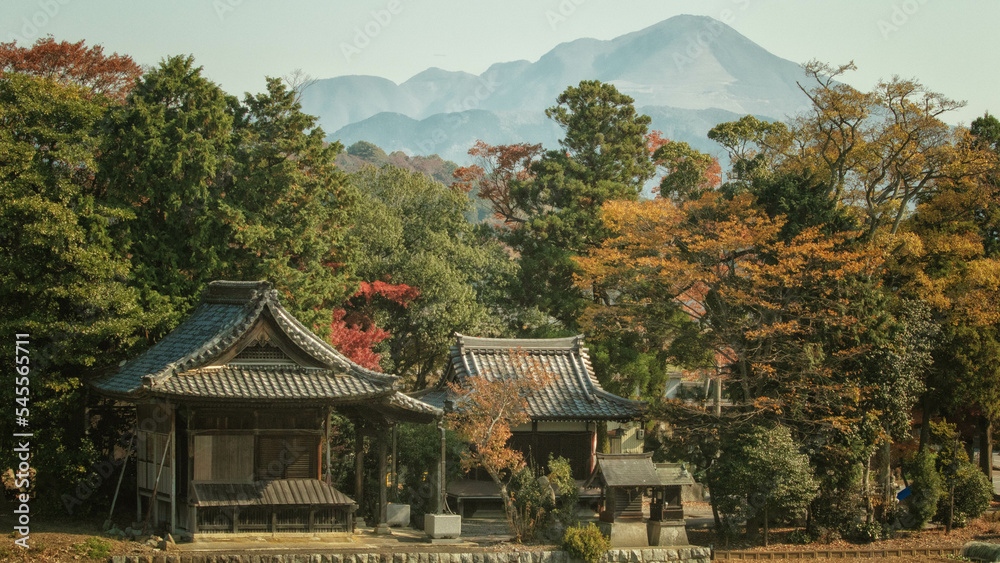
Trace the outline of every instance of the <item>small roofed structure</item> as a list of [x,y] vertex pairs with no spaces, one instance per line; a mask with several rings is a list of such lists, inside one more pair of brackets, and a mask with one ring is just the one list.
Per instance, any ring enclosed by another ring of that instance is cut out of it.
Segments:
[[522,339],[480,338],[457,334],[455,344],[451,347],[450,363],[445,374],[433,389],[413,395],[430,404],[443,409],[451,394],[447,385],[473,377],[496,378],[518,377],[524,373],[523,359],[514,359],[519,354],[536,361],[553,378],[545,388],[526,397],[527,409],[531,422],[523,427],[512,428],[511,446],[531,456],[538,466],[544,467],[550,454],[569,459],[576,479],[584,479],[592,472],[596,445],[596,422],[625,422],[638,420],[644,411],[646,403],[620,397],[603,389],[595,377],[582,336],[547,339]]
[[[694,485],[694,480],[682,464],[652,463],[652,452],[637,454],[597,454],[597,464],[594,471],[584,484],[585,487],[600,486],[602,505],[600,516],[600,528],[610,539],[613,547],[684,545],[688,543],[684,525],[681,487]],[[649,499],[648,514],[645,507],[645,499]]]
[[[603,389],[595,377],[582,336],[547,339],[482,338],[456,334],[455,344],[450,348],[450,362],[443,376],[433,388],[413,394],[421,400],[444,410],[453,396],[449,383],[461,385],[470,378],[480,377],[490,379],[523,377],[527,369],[526,362],[532,362],[552,376],[544,388],[526,397],[527,413],[531,422],[511,429],[510,447],[523,453],[526,460],[538,467],[546,467],[550,457],[563,457],[569,461],[574,478],[581,482],[593,471],[597,443],[598,424],[609,422],[627,423],[638,420],[644,412],[645,403],[620,397]],[[476,504],[493,502],[500,497],[496,487],[491,481],[474,479],[458,479],[447,483],[447,495],[456,501],[460,512],[474,510]],[[596,498],[597,490],[582,490],[581,498]]]
[[[157,344],[94,384],[100,394],[136,405],[138,519],[165,526],[173,533],[302,532],[353,532],[356,501],[362,493],[364,434],[377,441],[381,479],[379,524],[386,523],[386,430],[399,421],[428,423],[442,416],[442,410],[402,394],[396,376],[374,372],[356,364],[300,323],[282,305],[268,282],[217,281],[210,283],[193,313]],[[355,447],[355,499],[333,488],[330,447],[331,413],[333,409],[354,421],[358,437]]]

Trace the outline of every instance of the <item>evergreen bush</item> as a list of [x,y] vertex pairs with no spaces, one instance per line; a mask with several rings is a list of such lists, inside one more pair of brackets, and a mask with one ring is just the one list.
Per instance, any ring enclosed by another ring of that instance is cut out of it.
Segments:
[[603,535],[597,526],[591,523],[584,526],[572,526],[567,529],[563,538],[562,549],[569,553],[571,557],[591,563],[596,563],[602,559],[607,551],[611,548],[610,540]]

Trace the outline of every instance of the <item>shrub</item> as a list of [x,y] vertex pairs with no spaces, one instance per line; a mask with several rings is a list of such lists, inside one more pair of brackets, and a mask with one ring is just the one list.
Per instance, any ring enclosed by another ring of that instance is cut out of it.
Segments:
[[817,543],[825,544],[829,544],[840,540],[842,536],[838,528],[834,528],[821,526],[817,526],[814,533],[812,535]]
[[787,539],[788,543],[802,545],[812,543],[813,539],[811,535],[807,531],[803,529],[796,529],[789,534]]
[[821,463],[827,468],[837,468],[818,473],[820,485],[819,494],[810,507],[810,534],[823,543],[830,543],[852,533],[859,518],[865,515],[863,469],[860,463],[853,462],[843,457],[825,457]]
[[574,558],[583,560],[589,563],[597,563],[611,547],[610,542],[592,522],[584,526],[572,526],[566,529],[563,539],[562,548]]
[[83,543],[73,545],[74,550],[78,552],[82,556],[93,559],[109,559],[112,546],[111,541],[93,536],[87,538]]
[[748,537],[756,522],[763,526],[764,544],[768,544],[768,533],[770,520],[787,520],[802,514],[817,494],[818,486],[806,455],[800,452],[798,443],[794,440],[788,428],[778,425],[761,425],[738,429],[723,437],[721,455],[708,470],[708,484],[712,494],[713,502],[723,520],[733,523],[746,520]]
[[850,539],[857,542],[868,543],[880,540],[885,538],[886,534],[882,524],[877,521],[869,522],[857,522],[850,534]]
[[514,514],[509,515],[513,532],[519,541],[534,541],[550,522],[555,504],[552,490],[547,479],[537,477],[531,467],[525,466],[515,473],[508,487],[508,491],[511,496]]
[[[954,508],[955,520],[952,524],[957,527],[964,526],[967,520],[978,518],[989,508],[993,495],[993,487],[991,481],[974,465],[968,462],[961,464],[953,478],[955,503]],[[951,491],[946,489],[942,493],[938,502],[936,520],[946,523],[950,511]]]
[[932,519],[936,512],[939,499],[941,495],[941,478],[935,466],[935,454],[926,451],[918,453],[905,467],[910,475],[910,486],[912,493],[906,500],[910,517],[907,523],[907,528],[921,530],[924,525]]
[[563,457],[554,458],[550,457],[548,464],[549,473],[548,478],[550,483],[555,487],[558,494],[557,508],[553,511],[553,515],[560,524],[566,527],[578,524],[577,507],[579,500],[579,488],[572,475],[572,469],[568,460]]

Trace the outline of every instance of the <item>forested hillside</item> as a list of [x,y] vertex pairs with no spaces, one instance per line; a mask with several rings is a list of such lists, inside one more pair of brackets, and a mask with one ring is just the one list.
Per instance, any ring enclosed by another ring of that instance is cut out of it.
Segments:
[[[35,436],[33,494],[50,511],[102,512],[115,484],[99,477],[83,504],[76,487],[92,479],[132,416],[123,405],[92,393],[87,384],[159,340],[189,313],[210,280],[270,280],[290,312],[361,365],[399,375],[409,390],[424,388],[440,377],[453,335],[542,337],[584,334],[600,383],[613,393],[650,400],[647,445],[658,458],[687,462],[698,480],[711,484],[718,531],[748,521],[747,533],[808,514],[808,532],[872,539],[893,528],[976,516],[989,483],[992,429],[1000,418],[1000,121],[987,114],[964,129],[942,121],[960,104],[911,80],[890,78],[863,92],[837,80],[854,67],[809,63],[802,70],[809,108],[784,122],[747,116],[715,125],[707,134],[732,165],[652,129],[633,98],[609,82],[587,79],[563,85],[544,113],[562,135],[555,145],[469,143],[469,166],[456,169],[440,158],[408,157],[361,142],[344,151],[302,110],[297,92],[279,79],[268,79],[265,92],[237,97],[222,91],[190,57],[171,57],[144,71],[127,56],[47,38],[32,46],[0,45],[0,292],[3,335],[30,334],[30,424]],[[681,370],[719,382],[727,404],[662,399],[669,372]],[[894,474],[905,475],[913,497],[903,510],[895,503]],[[470,193],[488,205],[490,222],[470,221]],[[4,447],[0,467],[15,468],[14,448]],[[977,470],[962,443],[984,451]],[[15,366],[12,346],[4,346],[3,360]],[[659,187],[652,198],[640,196],[650,182]],[[15,404],[14,387],[7,386],[2,400]]]

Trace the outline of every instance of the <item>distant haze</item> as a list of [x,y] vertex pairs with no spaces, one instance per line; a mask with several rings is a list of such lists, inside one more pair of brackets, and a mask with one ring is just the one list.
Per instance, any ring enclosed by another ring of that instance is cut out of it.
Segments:
[[562,130],[544,116],[544,109],[555,105],[555,98],[569,86],[591,78],[614,84],[619,90],[633,97],[638,110],[652,117],[652,129],[661,130],[667,138],[684,141],[710,153],[719,153],[719,146],[708,140],[705,133],[715,124],[749,114],[764,118],[783,120],[807,108],[809,102],[796,83],[809,85],[800,65],[771,54],[721,21],[705,16],[677,16],[641,30],[609,40],[581,39],[559,45],[535,61],[497,62],[480,75],[429,68],[399,85],[387,79],[368,76],[345,76],[319,80],[303,92],[304,110],[316,116],[331,140],[341,140],[346,146],[363,139],[390,151],[400,150],[409,154],[437,154],[460,163],[467,162],[466,151],[479,139],[492,144],[523,142],[541,143],[548,148],[556,148]]

